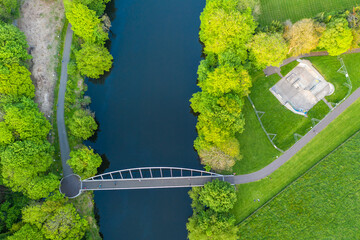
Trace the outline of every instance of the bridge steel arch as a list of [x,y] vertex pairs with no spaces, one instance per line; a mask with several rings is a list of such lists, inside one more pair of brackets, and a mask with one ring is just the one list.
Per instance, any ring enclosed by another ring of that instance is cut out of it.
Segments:
[[224,176],[216,173],[193,169],[174,167],[144,167],[142,168],[134,168],[114,171],[94,176],[84,180],[82,180],[82,187],[81,191],[92,190],[110,190],[133,189],[143,189],[166,188],[178,188],[202,186],[206,183],[215,179],[218,179],[222,181],[228,181],[229,176]]

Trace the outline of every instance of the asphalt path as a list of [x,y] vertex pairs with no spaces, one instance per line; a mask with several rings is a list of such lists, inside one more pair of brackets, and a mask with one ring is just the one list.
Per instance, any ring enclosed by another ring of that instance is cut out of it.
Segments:
[[70,23],[67,28],[64,47],[63,51],[63,55],[61,69],[60,85],[59,87],[57,107],[57,125],[59,140],[60,149],[62,165],[63,169],[63,177],[73,174],[71,167],[66,163],[69,158],[70,150],[67,135],[64,118],[64,104],[65,96],[67,81],[67,66],[69,62],[70,58],[70,54],[73,31],[72,32]]
[[350,95],[343,103],[338,106],[331,112],[310,131],[298,141],[288,150],[285,152],[278,158],[268,165],[262,169],[258,171],[248,174],[242,175],[238,175],[234,177],[234,183],[237,184],[247,183],[257,181],[268,176],[288,161],[307,144],[320,132],[327,126],[346,109],[360,97],[360,87],[355,92]]
[[70,23],[67,28],[64,46],[63,53],[61,69],[60,83],[58,95],[57,110],[57,125],[61,157],[63,172],[63,178],[60,185],[60,192],[65,194],[66,197],[72,198],[78,196],[81,192],[81,184],[80,177],[73,174],[71,167],[67,163],[67,161],[70,157],[70,150],[67,135],[65,124],[64,115],[64,106],[65,96],[67,81],[67,66],[70,59],[71,45],[73,33]]

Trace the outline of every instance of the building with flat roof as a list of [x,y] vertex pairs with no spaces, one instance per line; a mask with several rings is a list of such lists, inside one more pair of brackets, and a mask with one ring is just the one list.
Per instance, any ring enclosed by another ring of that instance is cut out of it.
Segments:
[[314,105],[325,97],[331,95],[335,89],[333,85],[325,80],[323,76],[313,67],[310,61],[306,60],[298,60],[299,64],[284,77],[273,86],[269,89],[275,97],[287,108],[296,114],[305,115]]

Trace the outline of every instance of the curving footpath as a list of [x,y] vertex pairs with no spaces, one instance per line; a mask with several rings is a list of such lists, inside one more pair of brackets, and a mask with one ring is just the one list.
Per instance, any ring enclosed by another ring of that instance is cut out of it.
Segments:
[[64,106],[65,96],[67,81],[67,66],[69,62],[70,58],[71,46],[73,33],[70,23],[67,28],[63,53],[61,69],[61,73],[59,91],[58,95],[57,110],[57,124],[59,141],[61,157],[63,172],[63,178],[60,185],[60,192],[66,194],[64,195],[70,198],[75,197],[79,194],[81,186],[80,178],[76,175],[74,175],[72,169],[67,163],[67,161],[70,157],[70,150],[67,135],[64,118]]
[[288,150],[281,155],[281,156],[265,167],[259,171],[248,174],[242,175],[238,175],[234,177],[234,184],[250,183],[251,182],[257,181],[268,176],[288,161],[308,143],[320,132],[327,126],[346,109],[360,97],[360,87],[355,92],[350,95],[343,103],[338,106],[321,121],[310,131],[298,141]]

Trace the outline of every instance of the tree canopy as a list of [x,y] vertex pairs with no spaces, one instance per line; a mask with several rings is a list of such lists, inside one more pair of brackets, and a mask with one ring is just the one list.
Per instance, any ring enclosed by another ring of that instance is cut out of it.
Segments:
[[81,49],[76,54],[76,63],[81,74],[85,75],[91,78],[99,78],[105,71],[109,71],[112,65],[113,58],[106,48],[104,46],[93,44],[84,44]]
[[66,16],[72,26],[72,30],[73,30],[75,34],[82,38],[85,42],[92,43],[97,43],[101,44],[108,39],[108,35],[104,31],[102,27],[101,20],[96,16],[96,12],[90,9],[86,6],[80,3],[72,3],[69,8],[66,12]]
[[239,229],[236,225],[235,217],[228,214],[222,213],[216,213],[211,210],[207,210],[199,213],[190,217],[188,222],[186,225],[188,232],[188,236],[189,240],[210,240],[208,239],[217,240],[238,240],[238,235]]
[[0,2],[0,21],[1,21],[8,23],[12,23],[10,22],[14,20],[13,19],[18,17],[19,15],[20,0],[3,0],[1,1]]
[[240,67],[236,68],[232,67],[228,65],[222,65],[218,67],[213,71],[208,73],[206,78],[204,80],[200,81],[198,85],[200,86],[202,90],[206,92],[215,96],[219,97],[227,93],[232,92],[240,96],[247,96],[249,93],[249,89],[251,86],[251,80],[248,72]]
[[71,134],[76,137],[81,138],[85,140],[92,136],[97,128],[97,125],[93,117],[86,111],[82,109],[80,109],[75,111],[72,117],[67,124],[69,128]]
[[18,102],[12,102],[8,103],[4,106],[5,114],[3,118],[9,130],[13,132],[14,136],[18,139],[25,140],[25,139],[34,138],[46,139],[47,136],[51,128],[50,124],[44,116],[38,109],[36,103],[30,99],[25,97],[21,97]]
[[37,199],[47,197],[49,193],[56,189],[59,183],[58,178],[51,174],[46,174],[52,162],[53,147],[46,141],[38,140],[26,140],[24,141],[18,141],[8,145],[3,152],[0,153],[0,158],[2,167],[1,172],[4,185],[9,187],[16,192],[21,192],[33,199]]
[[93,176],[97,173],[97,169],[101,164],[102,160],[100,156],[99,155],[94,153],[93,149],[90,149],[86,147],[84,147],[70,152],[70,158],[68,161],[69,166],[73,169],[74,173],[78,174],[82,179],[85,179]]
[[189,191],[189,195],[192,200],[193,216],[189,218],[187,225],[188,237],[191,240],[206,240],[210,239],[219,240],[234,240],[238,239],[238,226],[235,225],[236,221],[234,217],[230,212],[236,200],[235,188],[228,183],[217,180],[207,183],[206,183],[204,187],[196,187]]
[[25,96],[32,99],[35,95],[35,88],[30,77],[31,74],[29,70],[25,67],[16,63],[11,65],[7,65],[6,67],[9,71],[0,71],[0,94],[4,94],[14,96],[16,97]]
[[348,27],[348,23],[345,19],[341,18],[337,18],[328,24],[328,25],[321,38],[319,43],[319,47],[324,48],[329,52],[329,55],[334,56],[338,55],[347,51],[350,47],[352,43],[353,39],[352,30]]
[[216,212],[227,212],[232,209],[234,204],[236,200],[236,196],[235,189],[230,183],[222,181],[216,179],[204,185],[200,193],[199,201],[205,206],[211,209]]
[[287,27],[284,35],[287,40],[289,44],[289,53],[293,56],[297,56],[301,54],[309,53],[309,52],[317,47],[321,36],[325,29],[325,27],[316,22],[312,19],[302,19],[291,26]]
[[250,56],[253,60],[255,65],[258,69],[262,69],[268,66],[274,66],[279,67],[280,65],[285,59],[287,55],[287,46],[282,36],[278,33],[271,34],[267,33],[257,33],[253,38],[249,45],[250,49]]
[[3,23],[0,22],[0,65],[3,69],[5,65],[10,65],[16,63],[20,63],[26,60],[32,58],[27,52],[28,45],[24,33],[22,32],[16,27],[12,25]]
[[221,59],[223,53],[228,53],[228,49],[233,53],[234,57],[241,59],[237,62],[245,61],[247,57],[247,52],[246,45],[251,38],[254,32],[256,26],[250,11],[242,13],[235,8],[230,7],[232,3],[237,1],[226,1],[228,4],[224,4],[225,1],[214,0],[216,1],[209,1],[203,11],[200,17],[201,22],[200,29],[200,40],[205,44],[204,50],[206,54],[213,53],[218,54]]
[[[66,202],[66,200],[62,199],[57,195],[49,198],[42,204],[36,203],[25,208],[22,213],[23,215],[23,221],[25,224],[23,228],[26,226],[34,232],[36,232],[40,238],[35,239],[52,239],[56,240],[67,239],[82,239],[88,226],[88,222],[80,217],[75,208],[72,204]],[[21,228],[15,235],[20,236]]]

